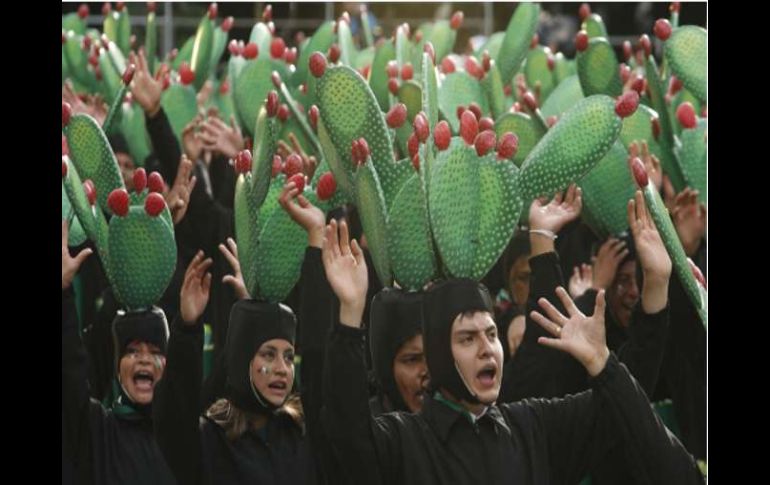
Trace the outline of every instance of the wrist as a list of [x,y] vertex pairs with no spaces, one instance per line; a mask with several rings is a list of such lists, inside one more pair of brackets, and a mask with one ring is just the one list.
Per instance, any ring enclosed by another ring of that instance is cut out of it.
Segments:
[[605,344],[596,354],[585,362],[584,361],[584,366],[591,377],[595,377],[600,374],[606,365],[608,359],[610,354],[609,350]]
[[315,227],[311,228],[307,231],[308,237],[308,246],[317,248],[321,249],[324,237],[324,227],[322,226],[320,227]]
[[160,110],[161,106],[159,101],[150,106],[145,108],[145,112],[148,118],[152,119],[156,117]]
[[341,302],[340,307],[340,323],[346,326],[356,328],[361,328],[362,320],[364,309],[364,305],[357,303],[353,303]]

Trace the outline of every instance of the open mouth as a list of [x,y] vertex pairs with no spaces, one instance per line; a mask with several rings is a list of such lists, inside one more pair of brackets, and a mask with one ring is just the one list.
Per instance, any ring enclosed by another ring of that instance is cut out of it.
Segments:
[[482,370],[478,372],[477,377],[478,381],[485,387],[491,387],[495,385],[495,379],[497,372],[497,367],[493,364],[487,364]]
[[135,372],[133,376],[133,381],[137,389],[141,391],[148,391],[152,390],[154,382],[154,377],[150,371],[142,370]]
[[288,386],[286,382],[282,381],[277,381],[270,383],[268,386],[269,388],[278,391],[283,391],[287,390]]

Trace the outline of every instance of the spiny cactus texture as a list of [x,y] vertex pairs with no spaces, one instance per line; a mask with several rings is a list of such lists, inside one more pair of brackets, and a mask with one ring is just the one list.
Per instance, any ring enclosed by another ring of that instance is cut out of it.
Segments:
[[[150,191],[158,188],[146,183],[147,178],[142,168],[137,171],[135,181],[137,192],[130,194],[126,191],[113,153],[102,130],[94,120],[86,115],[73,115],[65,129],[69,154],[63,157],[63,187],[69,207],[87,237],[94,242],[106,273],[118,301],[128,310],[142,310],[150,307],[159,300],[169,283],[176,266],[176,246],[171,215],[161,194]],[[157,179],[160,175],[155,173],[150,178]],[[105,212],[111,216],[108,224]],[[71,245],[78,243],[70,238]]]
[[[219,20],[212,8],[201,17],[196,33],[165,57],[158,57],[154,12],[149,12],[145,45],[153,75],[165,64],[171,71],[163,80],[161,103],[178,138],[195,115],[233,117],[253,147],[236,158],[235,227],[246,286],[251,295],[279,302],[298,281],[306,236],[279,207],[278,195],[289,180],[301,187],[302,195],[326,212],[345,203],[356,205],[377,275],[384,284],[415,290],[442,276],[481,279],[490,270],[521,223],[525,223],[532,199],[552,195],[577,182],[584,192],[584,220],[601,236],[626,232],[626,203],[635,190],[627,162],[632,145],[646,145],[678,192],[690,185],[706,202],[707,127],[706,30],[694,25],[680,26],[678,9],[640,38],[636,53],[628,42],[619,60],[610,41],[611,29],[587,6],[581,7],[574,57],[555,51],[537,36],[541,5],[525,2],[518,4],[504,31],[492,33],[472,54],[455,44],[464,19],[463,12],[415,27],[402,23],[379,39],[366,21],[359,37],[351,32],[351,13],[320,24],[310,38],[284,39],[277,35],[270,8],[245,39],[228,39],[233,19]],[[93,238],[104,260],[112,260],[112,232],[107,230],[108,195],[124,187],[103,131],[123,132],[138,165],[149,152],[142,113],[125,94],[130,35],[127,10],[106,12],[103,39],[74,14],[62,18],[62,79],[70,79],[77,93],[99,93],[112,104],[104,127],[84,115],[63,112],[63,130],[70,145],[63,185],[70,206],[62,215],[73,219],[73,239]],[[114,202],[121,214],[112,217],[126,232],[160,231],[168,210],[155,217],[139,210],[141,196],[130,194],[126,210],[117,194]],[[144,287],[128,286],[145,297],[162,285],[161,277]],[[677,252],[674,233],[665,233],[668,251]],[[156,244],[168,240],[154,233],[141,237]],[[678,254],[672,254],[682,279],[684,266]],[[230,56],[224,69],[217,67],[226,48]],[[94,209],[82,185],[88,179],[90,198],[99,202]],[[151,214],[160,206],[150,202]]]

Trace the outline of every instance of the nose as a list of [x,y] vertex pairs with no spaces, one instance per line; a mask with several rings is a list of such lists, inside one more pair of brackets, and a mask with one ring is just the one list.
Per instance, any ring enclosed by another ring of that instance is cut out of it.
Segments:
[[290,365],[286,363],[285,359],[277,359],[278,362],[273,366],[273,373],[282,375],[287,376],[290,370]]

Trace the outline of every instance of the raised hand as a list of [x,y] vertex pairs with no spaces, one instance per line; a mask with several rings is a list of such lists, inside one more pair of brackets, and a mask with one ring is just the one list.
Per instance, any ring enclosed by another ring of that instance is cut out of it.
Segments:
[[74,258],[70,255],[68,247],[68,221],[62,221],[62,290],[69,288],[77,272],[84,261],[94,251],[90,248],[86,248],[79,252]]
[[169,191],[164,196],[172,216],[173,223],[176,225],[183,219],[187,211],[189,204],[190,196],[198,178],[194,176],[190,177],[193,167],[192,162],[183,154],[179,164],[176,177],[173,185]]
[[185,324],[192,325],[196,323],[204,311],[209,299],[212,275],[206,271],[214,261],[210,258],[204,259],[204,255],[203,251],[198,251],[188,267],[185,274],[180,295],[180,314]]
[[343,221],[339,226],[339,235],[336,221],[332,220],[330,224],[326,226],[322,249],[322,257],[327,278],[335,294],[340,301],[340,322],[345,325],[353,327],[360,327],[365,305],[368,283],[368,275],[365,259],[362,251],[356,240],[349,242],[349,237],[347,223]]
[[604,316],[606,303],[604,290],[600,291],[597,296],[594,314],[589,317],[580,312],[563,287],[557,287],[556,292],[569,316],[562,315],[546,298],[540,298],[538,302],[548,316],[548,318],[536,311],[531,312],[531,317],[551,334],[555,338],[538,337],[538,343],[563,351],[571,355],[583,365],[592,377],[597,375],[603,370],[610,353],[606,343]]
[[246,287],[240,264],[238,257],[238,251],[236,242],[231,238],[227,238],[227,247],[223,244],[219,244],[219,249],[230,265],[233,270],[234,275],[225,275],[222,280],[223,283],[228,284],[232,287],[238,299],[248,299],[250,296]]
[[611,237],[602,244],[593,262],[593,278],[592,287],[597,290],[604,289],[608,289],[615,277],[620,262],[628,255],[629,251],[626,247],[625,241]]
[[[299,194],[299,191],[294,182],[289,182],[284,187],[278,199],[280,205],[290,216],[295,222],[305,229],[308,235],[308,245],[314,247],[321,248],[324,236],[325,223],[326,219],[324,213],[307,200],[304,196]],[[297,202],[292,201],[296,196]]]

